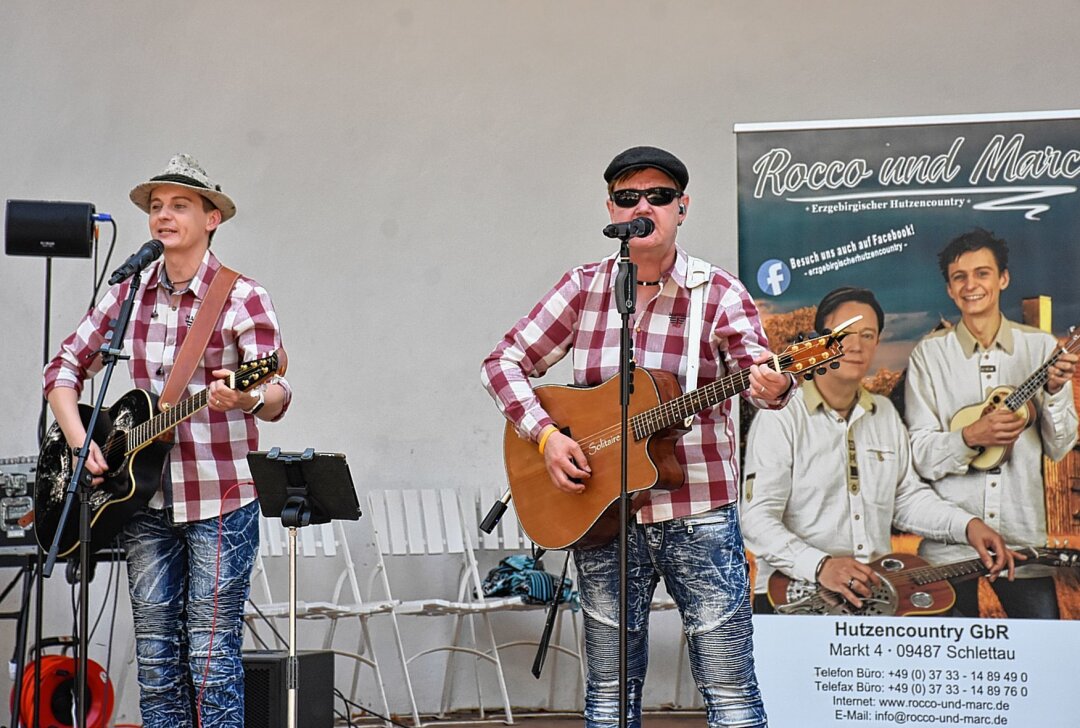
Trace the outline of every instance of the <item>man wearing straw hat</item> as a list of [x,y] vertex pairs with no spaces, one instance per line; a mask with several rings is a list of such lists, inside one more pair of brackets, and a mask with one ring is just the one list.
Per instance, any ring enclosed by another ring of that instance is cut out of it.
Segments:
[[[258,504],[245,457],[259,446],[256,420],[275,421],[287,411],[292,395],[286,379],[275,375],[251,391],[230,388],[223,380],[242,363],[266,356],[282,348],[279,324],[268,292],[256,282],[240,274],[226,294],[209,339],[180,398],[207,390],[207,406],[173,428],[174,443],[162,472],[160,488],[124,528],[143,722],[147,728],[191,727],[193,699],[202,726],[244,726],[243,671],[241,660],[242,616],[258,541]],[[236,205],[189,154],[177,154],[162,173],[133,188],[129,198],[149,215],[150,235],[164,245],[163,259],[149,266],[143,276],[124,345],[133,382],[139,388],[160,395],[176,362],[179,350],[220,271],[227,271],[209,248],[216,229],[235,215]],[[69,446],[81,448],[86,434],[77,405],[84,382],[103,366],[96,356],[129,291],[133,278],[113,286],[79,324],[44,370],[44,392]],[[109,467],[99,447],[93,444],[86,465],[98,484]]]

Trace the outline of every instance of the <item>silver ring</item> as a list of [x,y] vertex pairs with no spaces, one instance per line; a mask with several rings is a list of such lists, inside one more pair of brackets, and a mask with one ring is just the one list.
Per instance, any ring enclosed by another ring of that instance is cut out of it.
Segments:
[[855,582],[855,578],[854,576],[849,579],[849,581],[847,584],[847,588],[852,591]]

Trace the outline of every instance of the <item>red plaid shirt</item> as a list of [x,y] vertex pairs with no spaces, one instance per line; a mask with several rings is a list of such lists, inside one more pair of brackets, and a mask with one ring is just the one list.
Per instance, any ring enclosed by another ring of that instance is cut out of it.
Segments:
[[[175,444],[170,454],[171,498],[176,522],[196,521],[218,516],[252,502],[256,497],[246,459],[247,452],[258,449],[258,432],[254,417],[236,409],[223,413],[204,408],[176,427]],[[208,250],[199,269],[174,310],[169,292],[160,279],[163,262],[150,267],[134,303],[135,308],[124,342],[131,378],[137,387],[160,395],[181,344],[216,271],[222,266]],[[277,318],[268,292],[251,279],[240,276],[221,315],[219,328],[214,332],[188,386],[187,395],[195,394],[211,384],[214,369],[236,369],[239,364],[272,353],[282,346]],[[96,307],[81,320],[75,332],[62,342],[59,352],[44,369],[44,389],[46,396],[56,387],[70,387],[81,393],[83,382],[103,367],[98,354],[111,319],[116,319],[130,288],[130,280],[110,288]],[[282,377],[271,380],[285,388],[286,398],[280,419],[291,401],[291,389]],[[162,507],[166,502],[160,490],[149,506]]]
[[[527,377],[538,377],[571,352],[575,385],[595,386],[618,374],[621,318],[612,292],[617,265],[616,254],[599,262],[571,269],[505,336],[483,363],[481,380],[521,436],[536,441],[544,427],[554,423],[533,392]],[[697,387],[701,387],[733,371],[744,369],[768,349],[756,306],[743,284],[728,272],[714,266],[710,273],[702,331],[687,332],[691,294],[686,286],[687,254],[678,247],[676,260],[656,298],[638,304],[632,325],[635,362],[640,366],[675,373],[685,392],[687,334],[701,336]],[[737,500],[739,477],[734,423],[731,418],[731,399],[695,415],[693,429],[679,440],[675,452],[685,472],[685,486],[675,491],[650,490],[649,501],[637,514],[640,522],[658,522],[708,511]]]

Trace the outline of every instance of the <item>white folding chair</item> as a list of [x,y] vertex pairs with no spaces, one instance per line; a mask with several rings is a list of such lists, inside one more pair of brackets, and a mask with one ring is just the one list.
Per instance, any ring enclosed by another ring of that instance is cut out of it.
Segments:
[[[502,497],[502,491],[492,487],[481,487],[477,492],[474,511],[466,516],[468,533],[478,533],[477,550],[492,555],[492,566],[507,555],[532,551],[533,543],[521,527],[511,500],[496,527],[489,534],[479,530],[478,524],[482,522],[492,505]],[[579,614],[571,603],[562,603],[560,607],[548,649],[554,651],[546,665],[549,671],[548,710],[556,710],[557,667],[560,654],[576,661],[576,675],[574,683],[574,699],[573,710],[582,709],[585,683],[585,664],[583,656],[583,633]],[[558,580],[564,555],[549,551],[548,568]],[[538,648],[539,640],[515,640],[498,644],[499,649],[522,646]],[[562,643],[563,622],[569,618],[573,642],[568,646]],[[520,608],[547,613],[550,606],[539,604],[522,604]],[[568,573],[573,581],[573,561],[571,557]]]
[[[513,724],[513,717],[502,664],[490,617],[493,612],[523,608],[521,597],[499,598],[484,598],[477,562],[457,492],[453,489],[401,490],[373,491],[369,493],[369,511],[382,561],[379,572],[385,597],[393,599],[391,580],[385,563],[439,557],[446,563],[456,561],[458,574],[456,592],[451,595],[431,595],[400,601],[394,608],[395,613],[404,617],[453,617],[453,637],[451,643],[421,650],[405,660],[406,666],[426,655],[438,652],[448,652],[439,716],[444,716],[450,711],[455,677],[455,657],[460,653],[472,655],[478,667],[482,662],[493,666],[502,702],[505,723]],[[479,718],[485,720],[487,709],[484,702],[479,670],[474,670]],[[478,617],[482,623],[486,646],[479,645],[475,621]],[[462,642],[467,628],[469,642]],[[422,566],[412,563],[413,573]]]
[[[352,551],[349,547],[344,520],[304,527],[297,530],[297,553],[303,560],[298,566],[298,571],[319,574],[323,567],[317,562],[330,563],[335,570],[332,590],[322,590],[329,598],[321,601],[298,600],[296,604],[297,620],[321,620],[329,622],[323,635],[322,648],[354,660],[350,700],[356,703],[361,664],[371,668],[385,715],[389,718],[390,712],[383,673],[372,642],[368,619],[379,614],[390,618],[402,665],[405,671],[404,655],[393,600],[365,601],[362,596]],[[273,620],[289,619],[289,601],[274,600],[271,584],[272,563],[286,564],[288,555],[287,542],[288,532],[277,520],[262,518],[260,522],[260,551],[252,577],[252,593],[245,611],[244,620],[254,640],[268,647],[257,626],[263,622],[273,631],[275,647],[282,649],[288,647],[279,631],[273,627]],[[333,645],[339,621],[357,619],[359,634],[355,651],[336,650]],[[315,593],[319,583],[329,583],[329,580],[301,580],[297,592]],[[420,725],[415,700],[410,704],[415,724]],[[411,683],[406,669],[405,680],[411,696]],[[256,598],[256,586],[261,594]]]

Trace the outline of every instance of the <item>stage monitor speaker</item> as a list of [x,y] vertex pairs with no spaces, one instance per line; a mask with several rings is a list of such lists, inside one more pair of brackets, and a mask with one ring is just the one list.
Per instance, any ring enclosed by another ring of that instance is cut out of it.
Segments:
[[10,255],[49,257],[91,258],[92,252],[95,207],[92,203],[17,200],[8,199],[6,207],[5,232],[5,252]]
[[[242,655],[245,677],[245,728],[285,728],[288,724],[287,708],[288,702],[287,667],[288,651],[244,651]],[[299,651],[298,655],[297,726],[301,728],[332,728],[334,724],[333,702],[334,698],[334,653],[327,651]]]

